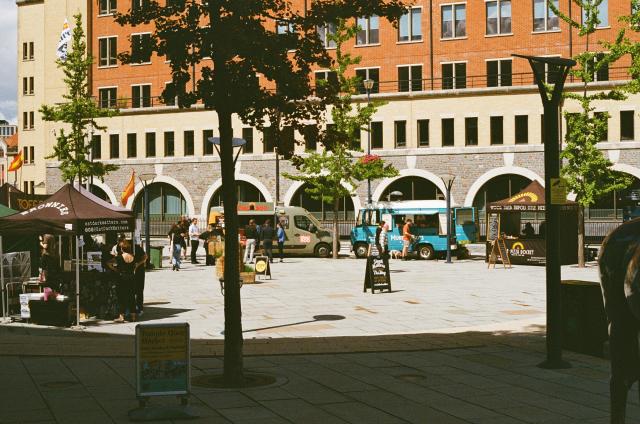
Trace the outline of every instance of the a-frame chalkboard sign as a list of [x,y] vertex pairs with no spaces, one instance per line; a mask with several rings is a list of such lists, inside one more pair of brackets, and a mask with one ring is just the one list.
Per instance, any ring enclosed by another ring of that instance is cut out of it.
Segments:
[[263,276],[265,279],[267,275],[271,280],[271,275],[270,262],[268,256],[256,256],[255,261],[255,268],[256,276]]
[[391,284],[388,257],[368,256],[367,259],[363,293],[370,289],[372,294],[374,294],[376,290],[382,291],[386,289],[391,293]]
[[506,246],[505,239],[500,237],[493,241],[491,251],[489,258],[488,269],[493,265],[495,269],[495,267],[498,257],[500,258],[504,268],[512,268],[511,263],[509,257],[509,252]]

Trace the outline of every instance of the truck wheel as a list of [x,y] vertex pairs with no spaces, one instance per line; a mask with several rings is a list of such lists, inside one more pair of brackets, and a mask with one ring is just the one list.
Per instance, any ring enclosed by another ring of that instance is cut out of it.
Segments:
[[435,258],[435,252],[432,246],[430,245],[422,245],[418,246],[418,252],[419,256],[421,259],[430,260]]
[[366,244],[362,243],[359,243],[355,244],[354,249],[353,248],[356,257],[362,259],[362,258],[366,258],[368,251],[368,247]]
[[324,243],[319,243],[315,248],[314,250],[315,256],[322,258],[327,258],[329,257],[331,252],[331,248],[328,244]]

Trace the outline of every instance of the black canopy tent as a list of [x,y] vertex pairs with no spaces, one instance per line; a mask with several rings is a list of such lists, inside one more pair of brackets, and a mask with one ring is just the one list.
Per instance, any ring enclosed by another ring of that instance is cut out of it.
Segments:
[[[97,198],[86,191],[76,189],[68,183],[49,197],[42,203],[28,210],[0,218],[0,258],[2,254],[2,236],[12,234],[22,235],[35,234],[47,234],[75,236],[76,276],[76,323],[79,324],[79,294],[80,258],[78,238],[83,234],[95,234],[113,231],[120,232],[132,232],[136,226],[133,212],[111,205]],[[0,282],[4,299],[4,269],[0,266]],[[3,311],[3,318],[6,318],[6,311]]]
[[[491,250],[491,242],[499,237],[504,238],[511,262],[515,264],[536,265],[544,265],[546,261],[545,236],[544,225],[540,225],[537,235],[525,235],[521,233],[522,214],[529,212],[545,212],[545,189],[539,182],[534,180],[520,192],[508,198],[487,204],[487,240],[486,257],[488,261]],[[563,230],[560,236],[560,261],[563,265],[577,263],[577,203],[568,200],[560,209],[560,222]]]

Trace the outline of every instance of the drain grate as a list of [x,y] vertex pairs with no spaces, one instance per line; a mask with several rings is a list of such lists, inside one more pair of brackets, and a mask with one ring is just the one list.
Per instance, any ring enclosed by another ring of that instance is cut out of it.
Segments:
[[192,377],[191,381],[193,386],[204,388],[221,389],[231,389],[250,388],[271,386],[280,380],[276,377],[271,375],[258,373],[244,373],[245,381],[243,385],[235,387],[231,387],[225,384],[224,377],[222,374],[210,375],[203,375]]

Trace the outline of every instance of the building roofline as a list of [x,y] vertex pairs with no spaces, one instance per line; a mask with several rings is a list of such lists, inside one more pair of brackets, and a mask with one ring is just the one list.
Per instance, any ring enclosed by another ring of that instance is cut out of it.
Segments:
[[34,4],[44,3],[44,0],[16,0],[15,2],[17,6],[24,6]]

